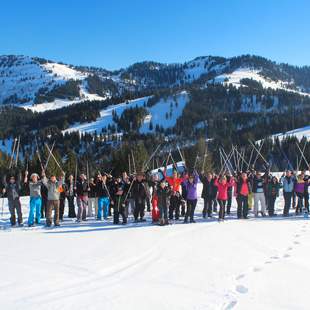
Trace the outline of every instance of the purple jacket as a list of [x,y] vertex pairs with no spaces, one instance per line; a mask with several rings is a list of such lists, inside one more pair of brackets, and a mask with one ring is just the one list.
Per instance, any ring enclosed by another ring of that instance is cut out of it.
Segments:
[[299,182],[295,183],[294,189],[296,193],[304,193],[305,189],[305,183],[297,183]]
[[197,186],[199,179],[199,177],[197,173],[195,173],[195,177],[193,183],[190,183],[187,179],[184,183],[186,188],[187,193],[187,197],[185,197],[189,200],[196,200],[197,198]]

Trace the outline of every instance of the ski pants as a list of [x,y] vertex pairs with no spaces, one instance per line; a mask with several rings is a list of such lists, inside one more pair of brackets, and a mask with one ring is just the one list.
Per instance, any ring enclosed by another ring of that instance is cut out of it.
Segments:
[[135,200],[135,204],[134,215],[135,220],[138,220],[139,215],[141,220],[142,219],[144,218],[145,204],[145,200]]
[[162,219],[167,220],[168,218],[167,205],[158,205],[159,210],[160,214],[160,219]]
[[307,192],[305,192],[304,197],[305,203],[305,207],[308,213],[309,213],[309,193]]
[[48,203],[47,207],[46,222],[47,226],[51,226],[52,222],[52,213],[54,209],[54,223],[55,225],[59,225],[59,200],[49,200]]
[[248,214],[248,196],[240,195],[238,195],[237,200],[237,206],[238,204],[237,211],[237,215],[238,219],[245,218],[247,218]]
[[290,207],[291,209],[292,199],[293,193],[291,192],[283,192],[284,199],[285,203],[284,208],[283,215],[288,215],[289,213]]
[[88,209],[87,216],[90,217],[94,216],[93,211],[94,210],[95,210],[95,214],[97,217],[98,211],[98,198],[94,197],[90,197],[92,198],[89,198],[88,203]]
[[19,198],[12,200],[8,200],[10,215],[11,215],[10,219],[11,225],[15,225],[16,223],[16,212],[17,214],[18,220],[18,224],[22,224],[23,222],[22,212],[21,208],[21,204]]
[[41,197],[42,201],[41,212],[41,218],[45,218],[47,211],[47,204],[48,202],[47,197]]
[[230,213],[232,202],[232,190],[228,190],[228,197],[226,209],[227,211],[228,216]]
[[301,214],[303,211],[304,203],[303,205],[304,194],[302,193],[296,193],[298,200],[296,211],[296,213],[300,212]]
[[65,205],[65,198],[61,198],[59,202],[59,219],[62,220],[63,220]]
[[214,198],[213,201],[213,212],[217,212],[217,207],[218,203],[216,198]]
[[86,214],[88,203],[88,197],[86,196],[78,196],[77,198],[77,202],[78,210],[77,219],[78,221],[82,220],[86,220]]
[[275,212],[275,205],[276,199],[277,197],[273,195],[270,195],[268,198],[268,212],[269,216],[273,216]]
[[108,219],[107,218],[109,214],[109,212],[110,202],[109,197],[99,197],[98,200],[98,210],[97,219],[101,220],[102,218],[102,212],[103,214],[104,219]]
[[69,196],[67,197],[68,203],[68,217],[71,218],[75,218],[76,216],[74,201],[74,196]]
[[254,214],[257,215],[258,215],[259,209],[259,202],[261,206],[261,211],[264,215],[266,211],[266,204],[265,195],[262,191],[261,193],[254,193]]
[[117,200],[116,203],[116,205],[114,205],[113,222],[115,224],[119,224],[119,217],[121,214],[123,223],[124,224],[128,223],[127,222],[128,214],[128,205],[120,204],[122,203]]
[[180,201],[179,197],[175,196],[171,196],[170,200],[169,211],[169,219],[172,220],[173,218],[174,212],[175,214],[175,219],[178,220],[180,215]]
[[36,218],[36,223],[40,225],[41,215],[42,199],[39,195],[38,197],[30,197],[30,205],[28,221],[28,225],[33,225],[34,223],[34,218]]
[[212,212],[212,198],[206,197],[208,198],[204,198],[204,207],[202,212],[203,216],[203,218],[205,218],[207,213],[209,218],[210,216],[211,218]]
[[194,214],[197,203],[197,199],[193,200],[189,200],[188,198],[187,203],[187,207],[184,221],[186,222],[188,221],[188,217],[190,217],[190,218],[191,223],[194,219]]
[[219,214],[219,219],[224,219],[225,217],[225,209],[227,201],[228,200],[224,200],[218,199],[219,207],[220,205]]

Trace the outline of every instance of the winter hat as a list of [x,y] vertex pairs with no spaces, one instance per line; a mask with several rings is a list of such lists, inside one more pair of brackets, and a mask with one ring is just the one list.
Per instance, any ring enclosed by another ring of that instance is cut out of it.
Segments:
[[30,177],[31,180],[33,177],[38,177],[39,179],[39,175],[36,173],[32,173]]

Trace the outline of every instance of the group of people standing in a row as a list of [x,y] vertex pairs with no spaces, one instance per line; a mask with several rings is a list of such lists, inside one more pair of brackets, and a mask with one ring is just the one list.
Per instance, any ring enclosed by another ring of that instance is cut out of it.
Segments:
[[30,202],[28,222],[29,227],[40,223],[42,218],[46,217],[46,226],[59,226],[64,217],[66,199],[68,207],[68,217],[80,222],[93,217],[99,221],[112,216],[111,207],[113,211],[113,223],[117,225],[122,217],[122,224],[127,224],[129,214],[133,214],[134,222],[145,222],[145,208],[152,213],[152,221],[163,225],[174,219],[194,223],[194,216],[198,198],[197,184],[200,180],[203,185],[201,197],[204,201],[203,218],[210,217],[217,213],[220,221],[230,214],[233,197],[237,200],[237,217],[247,219],[249,211],[254,205],[253,211],[255,216],[263,215],[275,216],[275,204],[281,188],[283,188],[284,201],[283,216],[288,216],[291,207],[295,207],[296,214],[309,212],[309,191],[310,175],[304,172],[297,175],[290,171],[286,171],[279,180],[268,171],[263,174],[258,171],[239,172],[234,175],[227,173],[220,175],[195,171],[191,173],[182,172],[181,176],[175,168],[171,177],[165,171],[160,170],[154,175],[147,173],[138,173],[133,176],[128,176],[126,172],[117,178],[105,173],[98,173],[96,177],[88,180],[85,174],[81,174],[77,180],[72,174],[67,179],[64,174],[58,178],[54,174],[47,178],[43,170],[41,178],[35,172],[29,176],[26,170],[23,181],[21,174],[3,179],[3,192],[8,198],[11,225],[16,226],[16,212],[18,225],[23,225],[23,219],[20,199],[21,191],[23,186],[29,189]]

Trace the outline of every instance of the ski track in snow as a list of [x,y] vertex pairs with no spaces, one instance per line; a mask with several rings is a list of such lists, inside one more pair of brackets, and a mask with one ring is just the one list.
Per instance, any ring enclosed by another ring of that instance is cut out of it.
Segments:
[[[0,253],[1,262],[0,297],[2,309],[63,309],[206,309],[307,309],[309,303],[299,296],[305,295],[310,272],[307,255],[310,249],[309,234],[309,220],[302,217],[251,219],[247,221],[235,220],[235,204],[231,215],[222,223],[218,223],[216,218],[205,220],[201,219],[202,200],[198,201],[196,224],[184,224],[180,221],[172,225],[162,227],[151,225],[149,215],[147,216],[148,222],[136,224],[130,223],[126,226],[113,226],[111,220],[103,223],[91,220],[80,225],[66,218],[61,227],[48,229],[43,226],[9,228],[7,208],[6,204],[4,217],[0,222],[0,242],[3,249]],[[22,199],[25,219],[27,215],[28,196]],[[282,210],[282,196],[276,206]],[[300,289],[296,290],[297,282]]]

